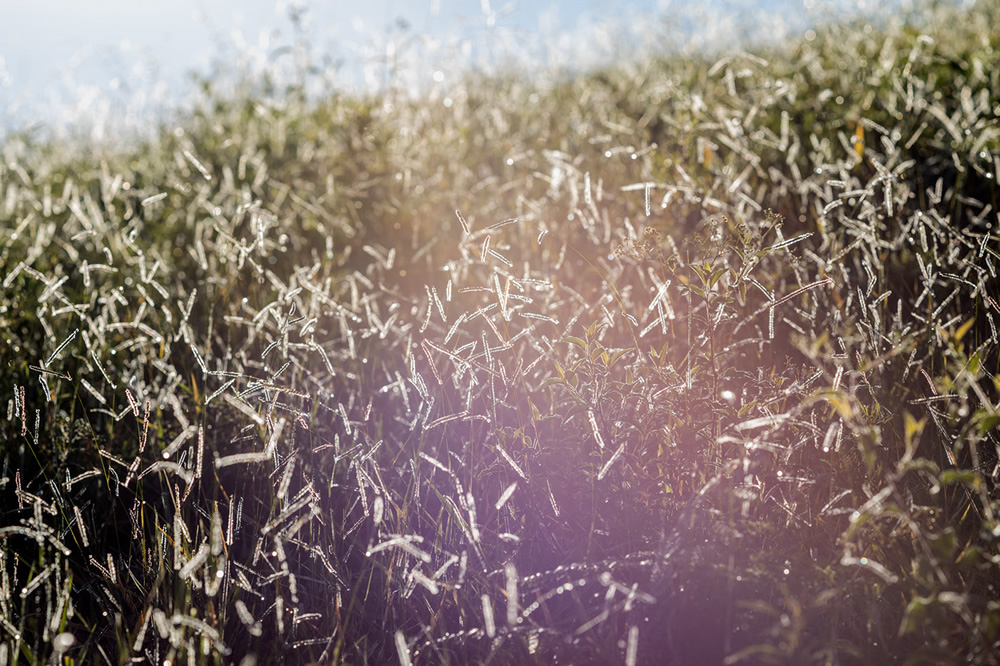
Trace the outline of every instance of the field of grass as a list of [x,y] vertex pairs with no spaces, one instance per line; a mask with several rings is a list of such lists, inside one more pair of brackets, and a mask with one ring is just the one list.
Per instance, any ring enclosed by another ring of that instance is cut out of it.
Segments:
[[1000,408],[1000,235],[1000,4],[985,1],[971,8],[935,7],[898,21],[820,26],[810,37],[745,53],[653,58],[574,76],[468,75],[444,94],[307,97],[300,88],[257,79],[225,94],[206,81],[201,102],[133,149],[72,148],[29,134],[10,136],[0,149],[0,665],[13,664],[910,664],[1000,664]]

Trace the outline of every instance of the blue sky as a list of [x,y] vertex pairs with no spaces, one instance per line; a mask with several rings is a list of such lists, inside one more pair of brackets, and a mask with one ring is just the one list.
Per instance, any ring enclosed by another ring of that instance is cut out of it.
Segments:
[[330,62],[330,81],[347,88],[385,85],[385,61],[411,59],[404,68],[412,79],[448,76],[457,67],[512,59],[523,65],[544,63],[581,66],[623,56],[664,39],[669,25],[688,25],[692,44],[739,41],[750,31],[774,37],[803,30],[812,19],[833,14],[875,7],[871,0],[763,0],[757,4],[727,0],[694,3],[675,0],[348,0],[301,2],[294,0],[173,0],[169,3],[128,0],[34,0],[30,3],[0,0],[4,20],[0,24],[0,131],[33,123],[52,128],[89,120],[138,125],[155,109],[175,106],[184,98],[188,72],[210,72],[214,62],[256,70],[273,64],[278,47],[292,45],[295,35],[288,13],[297,6],[305,7],[305,28],[314,58]]

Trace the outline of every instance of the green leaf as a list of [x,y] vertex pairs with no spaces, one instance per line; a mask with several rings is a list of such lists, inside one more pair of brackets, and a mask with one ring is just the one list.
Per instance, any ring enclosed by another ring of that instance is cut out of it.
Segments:
[[977,421],[979,429],[981,435],[985,435],[1000,425],[1000,414],[988,412],[984,407],[983,409],[978,409],[974,416],[975,421]]
[[577,337],[573,336],[564,336],[564,341],[577,345],[582,349],[585,350],[587,349],[587,343],[583,340]]
[[819,391],[817,397],[826,400],[836,411],[840,417],[846,421],[852,420],[853,416],[852,404],[846,394],[842,391],[835,391],[828,389]]
[[973,354],[968,363],[968,372],[974,377],[978,379],[982,370],[982,358],[979,352]]
[[961,325],[954,335],[954,340],[956,343],[960,341],[968,331],[975,322],[975,317],[973,317]]
[[980,480],[979,476],[972,470],[962,469],[951,469],[941,472],[940,481],[943,485],[956,484],[961,484],[974,487],[978,487]]
[[954,529],[949,527],[936,534],[928,535],[928,540],[935,555],[943,561],[949,562],[953,560],[958,547],[958,540]]
[[981,549],[975,545],[971,545],[962,552],[958,557],[956,561],[960,566],[976,566],[985,563],[986,560]]
[[916,631],[927,622],[933,609],[939,605],[936,597],[916,597],[910,601],[905,610],[899,633],[903,635]]
[[983,630],[987,643],[993,643],[1000,634],[1000,604],[994,601],[990,601],[987,607],[988,611],[983,618],[982,622]]
[[624,349],[614,353],[608,361],[607,366],[609,368],[613,366],[621,357],[632,350],[630,349]]
[[919,437],[923,430],[926,423],[926,419],[916,420],[909,412],[905,412],[904,417],[904,438],[906,450],[912,454],[916,446],[915,440]]

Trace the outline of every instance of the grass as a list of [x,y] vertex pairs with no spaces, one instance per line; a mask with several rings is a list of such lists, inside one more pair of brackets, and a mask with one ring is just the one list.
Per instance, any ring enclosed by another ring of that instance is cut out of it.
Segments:
[[0,340],[6,413],[0,421],[0,663],[505,663],[748,664],[998,663],[1000,635],[998,457],[998,173],[1000,166],[998,6],[984,1],[971,8],[935,7],[902,20],[820,26],[811,37],[744,53],[652,58],[573,76],[468,75],[445,94],[307,97],[301,88],[258,79],[223,94],[208,80],[201,103],[131,150],[73,150],[29,133],[7,139],[0,165]]

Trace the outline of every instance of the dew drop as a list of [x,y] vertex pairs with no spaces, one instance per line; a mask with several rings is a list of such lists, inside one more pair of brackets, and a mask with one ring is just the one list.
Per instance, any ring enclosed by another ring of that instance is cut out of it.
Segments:
[[52,642],[55,652],[60,653],[66,652],[76,641],[75,636],[71,633],[65,632],[59,634],[53,638]]

